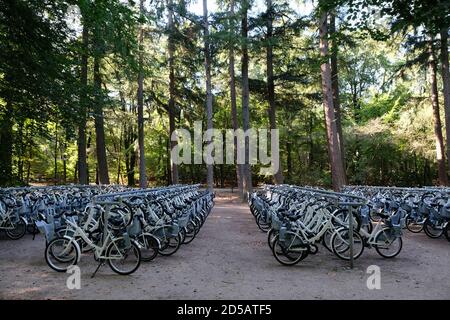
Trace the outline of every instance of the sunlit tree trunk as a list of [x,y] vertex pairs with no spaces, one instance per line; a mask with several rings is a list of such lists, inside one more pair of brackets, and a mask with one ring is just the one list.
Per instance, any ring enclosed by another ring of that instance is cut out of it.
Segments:
[[331,65],[332,89],[333,93],[333,102],[335,114],[338,139],[341,151],[341,155],[345,171],[345,156],[344,141],[342,129],[341,113],[340,100],[339,88],[338,65],[338,48],[336,36],[336,30],[335,13],[331,11],[330,16],[330,21],[329,32],[332,37],[331,44],[331,55],[330,59]]
[[106,148],[104,126],[103,101],[101,90],[100,60],[100,58],[97,54],[94,59],[94,85],[96,97],[94,111],[95,109],[95,114],[94,118],[96,135],[96,150],[97,158],[98,174],[99,184],[109,184],[109,178],[107,161]]
[[13,110],[12,106],[10,102],[6,101],[6,105],[3,112],[0,115],[0,180],[0,185],[7,185],[11,183],[12,179],[12,165],[13,143]]
[[[230,87],[231,110],[232,118],[233,130],[237,130],[239,126],[237,115],[237,100],[236,95],[235,72],[235,67],[234,40],[232,35],[230,40],[229,57],[229,65]],[[234,160],[236,164],[235,169],[239,196],[242,198],[243,196],[243,181],[242,172],[243,168],[242,165],[237,163],[237,140],[235,137],[234,142]],[[230,0],[230,11],[231,19],[234,19],[234,13],[235,15],[234,7],[235,5],[234,0]],[[234,34],[234,24],[232,24],[229,32]]]
[[322,89],[324,110],[328,144],[328,151],[331,170],[333,189],[337,191],[345,184],[345,174],[343,165],[342,156],[340,148],[333,104],[332,84],[330,63],[328,61],[329,57],[328,46],[328,37],[327,14],[325,11],[321,16],[320,21],[320,55],[323,60],[321,66]]
[[[174,29],[173,12],[173,4],[172,0],[168,0],[168,27],[169,31],[168,44],[169,66],[169,101],[168,105],[169,121],[169,140],[171,140],[172,133],[175,131],[175,87],[174,54],[175,48],[173,36]],[[178,184],[179,180],[178,175],[178,165],[171,158],[171,184]],[[177,141],[170,141],[170,146],[172,150],[177,145]],[[170,158],[170,149],[168,155]]]
[[448,165],[448,169],[450,172],[450,80],[449,63],[448,40],[448,29],[446,28],[440,32],[441,38],[440,54],[441,64],[441,71],[443,86],[444,107],[445,115],[445,121],[446,135],[447,141],[446,148]]
[[86,132],[87,110],[87,93],[86,93],[88,82],[88,28],[85,21],[83,22],[82,39],[81,71],[80,79],[81,85],[80,108],[79,116],[78,133],[77,145],[78,153],[78,175],[80,184],[88,184],[87,160],[86,145]]
[[[243,131],[248,131],[250,122],[249,115],[249,87],[248,70],[249,66],[248,43],[248,9],[249,5],[248,0],[244,0],[242,3],[242,18],[241,22],[242,50],[241,68],[242,84],[242,105],[243,127]],[[243,166],[243,184],[244,200],[247,200],[247,193],[252,193],[252,180],[249,149],[249,138],[245,137],[245,163]]]
[[438,93],[437,82],[437,70],[435,54],[434,55],[433,39],[429,40],[428,48],[429,58],[428,63],[429,75],[431,91],[431,100],[433,109],[434,125],[434,131],[436,147],[436,151],[438,170],[439,185],[448,185],[448,180],[445,166],[444,145],[442,132],[442,128],[440,116]]
[[56,121],[55,129],[55,133],[54,150],[54,183],[55,185],[58,184],[58,168],[57,164],[58,150],[58,124]]
[[[144,83],[143,60],[143,53],[144,27],[142,23],[139,30],[139,63],[138,86],[137,98],[138,122],[138,135],[139,157],[139,188],[147,188],[146,165],[145,157],[144,140],[144,129],[143,106],[143,87]],[[144,0],[140,0],[140,14],[142,18],[144,14]]]
[[[204,44],[205,63],[206,86],[206,100],[207,122],[207,129],[213,129],[213,99],[211,89],[211,62],[209,38],[209,28],[208,17],[207,0],[203,0],[203,10]],[[208,190],[212,191],[213,189],[214,176],[213,165],[211,164],[207,164],[207,184]],[[207,140],[207,146],[213,143],[212,139]]]
[[[268,113],[269,115],[270,129],[277,130],[276,117],[275,89],[274,81],[273,66],[273,44],[271,43],[273,35],[273,13],[272,0],[267,0],[267,32],[266,65],[267,88],[268,92],[268,102],[269,106]],[[283,176],[282,172],[281,161],[279,161],[278,170],[274,173],[273,178],[275,184],[283,184]],[[279,159],[279,154],[275,157]]]

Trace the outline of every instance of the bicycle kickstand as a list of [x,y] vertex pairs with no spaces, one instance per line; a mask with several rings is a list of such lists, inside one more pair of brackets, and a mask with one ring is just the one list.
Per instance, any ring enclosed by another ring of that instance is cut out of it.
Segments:
[[91,274],[91,278],[94,278],[97,272],[100,268],[103,264],[104,265],[105,262],[100,260],[98,265],[96,269],[92,275]]

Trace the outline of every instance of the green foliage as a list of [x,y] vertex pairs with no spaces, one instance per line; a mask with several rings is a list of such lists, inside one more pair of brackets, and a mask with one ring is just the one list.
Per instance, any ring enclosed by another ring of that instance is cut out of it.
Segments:
[[[167,28],[167,1],[145,1],[145,14],[139,13],[139,1],[103,0],[12,0],[0,2],[0,138],[0,184],[15,184],[43,180],[57,182],[63,182],[65,164],[67,181],[75,183],[77,174],[77,128],[81,118],[81,97],[88,97],[87,150],[90,183],[96,181],[96,153],[93,111],[99,102],[103,105],[110,182],[130,184],[137,178],[137,79],[139,68],[139,53],[143,51],[145,157],[150,185],[167,184],[170,165],[168,127],[169,76],[167,47],[170,38],[174,46],[176,126],[192,129],[194,121],[201,120],[206,128],[202,18],[189,11],[189,1],[173,1],[174,27]],[[275,0],[269,13],[273,20],[273,37],[267,37],[268,12],[263,1],[245,1],[249,5],[250,93],[250,112],[251,128],[269,128],[266,69],[266,51],[269,44],[273,47],[275,94],[283,174],[287,183],[329,186],[331,181],[323,114],[320,63],[317,32],[317,15],[325,10],[336,11],[338,31],[330,37],[337,42],[340,97],[344,129],[347,173],[350,183],[412,185],[433,183],[435,158],[431,109],[423,66],[427,59],[423,32],[415,32],[421,28],[430,33],[448,25],[446,2],[355,0],[323,0],[312,14],[297,12],[291,1]],[[229,13],[229,1],[220,1],[219,10],[209,15],[214,103],[214,123],[217,128],[231,128],[231,102],[228,71],[229,49],[234,48],[238,113],[241,120],[240,49],[243,40],[240,36],[240,12],[243,2],[236,1],[235,15]],[[182,165],[179,170],[181,182],[205,182],[205,165]],[[235,185],[235,166],[226,164],[214,167],[217,185]],[[101,89],[96,92],[93,83],[94,58],[100,58]],[[80,80],[82,54],[88,54],[88,85],[84,87]],[[271,183],[271,177],[259,175],[259,164],[252,168],[256,183]],[[84,25],[89,34],[87,50],[83,48],[80,30]],[[80,10],[75,12],[75,23],[69,23],[69,12],[73,5]],[[144,30],[143,45],[138,47],[138,31],[142,26]],[[10,161],[12,175],[3,172]]]

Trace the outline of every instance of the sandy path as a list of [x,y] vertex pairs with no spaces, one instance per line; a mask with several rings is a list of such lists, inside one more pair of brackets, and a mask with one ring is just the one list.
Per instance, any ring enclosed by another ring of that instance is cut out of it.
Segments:
[[[143,263],[138,271],[130,276],[120,276],[113,273],[107,265],[101,268],[94,279],[89,278],[97,266],[91,256],[83,256],[80,263],[82,278],[80,290],[69,290],[66,286],[67,274],[54,273],[44,262],[44,241],[40,235],[34,242],[29,235],[18,241],[0,240],[0,298],[25,299],[382,299],[386,298],[417,299],[450,299],[450,243],[443,239],[429,239],[423,234],[412,234],[405,232],[403,252],[393,260],[383,259],[373,250],[366,250],[352,271],[347,268],[347,263],[336,258],[321,246],[317,255],[308,257],[298,265],[291,267],[280,266],[274,259],[266,242],[266,235],[259,231],[246,205],[238,203],[235,198],[223,196],[216,198],[216,205],[197,238],[190,245],[183,245],[177,253],[170,257],[158,257],[150,263]],[[381,268],[381,290],[369,290],[366,286],[366,267],[374,263]]]

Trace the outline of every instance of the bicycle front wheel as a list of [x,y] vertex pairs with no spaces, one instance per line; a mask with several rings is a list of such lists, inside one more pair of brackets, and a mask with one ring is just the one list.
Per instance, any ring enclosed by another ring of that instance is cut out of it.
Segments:
[[425,222],[424,227],[424,231],[428,237],[433,238],[438,238],[442,236],[443,232],[443,228],[438,228],[434,226],[432,222],[428,219]]
[[275,229],[270,229],[268,233],[268,244],[271,250],[273,247],[273,245],[277,235],[278,235],[278,231],[273,230]]
[[165,256],[169,256],[177,252],[181,244],[181,240],[180,235],[175,236],[177,237],[172,237],[164,239],[161,244],[161,248],[158,250],[159,254]]
[[69,267],[78,263],[79,258],[80,254],[80,250],[74,240],[65,238],[56,238],[51,241],[47,244],[45,251],[45,259],[48,265],[54,270],[58,272],[66,272]]
[[[346,260],[350,260],[350,245],[349,228],[340,228],[334,232],[330,240],[332,249],[334,254],[341,259]],[[359,258],[362,254],[364,250],[364,241],[361,236],[358,232],[354,230],[353,233],[353,259]]]
[[17,240],[21,238],[25,235],[27,228],[26,222],[21,219],[19,219],[17,223],[15,223],[14,229],[10,229],[6,230],[6,235],[12,240]]
[[262,232],[267,232],[269,231],[271,227],[269,223],[266,222],[262,216],[263,215],[259,215],[256,221],[258,226]]
[[139,268],[141,260],[141,253],[139,248],[134,242],[130,242],[130,246],[126,246],[125,239],[121,237],[114,240],[110,243],[107,249],[106,254],[107,259],[110,267],[113,271],[121,275],[128,275],[133,273]]
[[141,250],[141,260],[145,262],[148,262],[154,259],[158,254],[158,252],[159,246],[157,241],[152,235],[148,234],[142,234],[137,237],[137,241],[141,247],[140,252]]
[[182,242],[183,244],[187,244],[193,241],[193,240],[196,236],[197,232],[196,231],[196,226],[195,222],[191,221],[190,220],[185,228],[185,236]]
[[448,222],[444,230],[444,235],[449,242],[450,240],[450,222]]

